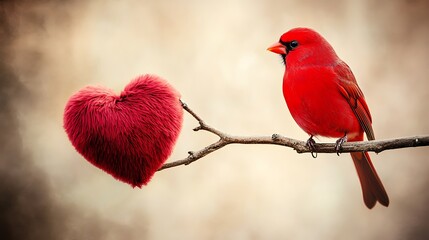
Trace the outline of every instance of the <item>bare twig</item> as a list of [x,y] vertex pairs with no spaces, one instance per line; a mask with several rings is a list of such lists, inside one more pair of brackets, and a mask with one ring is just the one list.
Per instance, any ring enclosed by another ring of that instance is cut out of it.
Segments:
[[[307,145],[306,142],[285,137],[275,134],[271,136],[232,136],[216,129],[208,125],[194,112],[187,106],[187,104],[181,101],[183,108],[199,122],[199,126],[193,129],[195,131],[204,130],[212,133],[218,136],[221,139],[197,151],[190,151],[187,158],[164,164],[158,171],[182,165],[187,165],[205,156],[230,144],[268,144],[279,145],[292,148],[299,153],[307,153],[311,152],[318,153],[336,153],[335,143],[318,143],[314,144],[314,149],[310,149]],[[416,136],[414,137],[406,137],[394,139],[357,142],[347,142],[342,145],[341,153],[352,152],[369,151],[379,153],[385,150],[404,148],[412,147],[429,146],[429,136]]]

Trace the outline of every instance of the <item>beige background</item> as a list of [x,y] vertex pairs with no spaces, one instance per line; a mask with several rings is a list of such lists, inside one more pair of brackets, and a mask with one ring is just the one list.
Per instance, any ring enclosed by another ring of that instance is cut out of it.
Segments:
[[[229,146],[193,164],[159,172],[146,187],[134,189],[89,164],[71,146],[62,127],[62,113],[67,99],[85,85],[92,84],[108,86],[118,92],[135,76],[145,73],[155,73],[165,78],[181,92],[183,99],[209,124],[228,133],[240,135],[269,135],[276,133],[303,140],[308,137],[293,121],[284,102],[281,89],[284,68],[279,57],[265,50],[286,31],[299,25],[316,29],[332,44],[340,57],[350,65],[365,95],[373,116],[375,135],[379,139],[428,134],[429,63],[429,1],[423,1],[301,1],[113,1],[66,1],[60,4],[47,1],[32,1],[1,5],[10,32],[4,34],[6,45],[2,48],[9,60],[3,65],[14,75],[3,85],[6,98],[3,121],[11,124],[2,124],[3,132],[20,138],[2,138],[13,147],[3,144],[4,158],[0,170],[4,179],[1,198],[13,200],[3,217],[17,235],[28,233],[29,239],[330,239],[424,239],[429,237],[428,148],[394,150],[371,156],[391,199],[389,209],[378,205],[371,211],[364,206],[358,179],[349,155],[321,154],[315,160],[308,154],[299,155],[290,149],[271,145]],[[216,140],[212,134],[190,130],[198,124],[187,114],[182,132],[170,161],[186,157],[188,150],[197,150]],[[20,89],[18,94],[8,89]],[[318,141],[335,141],[322,138]]]

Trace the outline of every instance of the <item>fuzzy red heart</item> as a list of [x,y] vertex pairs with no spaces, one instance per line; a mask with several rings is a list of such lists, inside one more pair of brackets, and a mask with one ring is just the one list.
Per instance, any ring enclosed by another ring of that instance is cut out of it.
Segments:
[[154,75],[143,75],[130,82],[119,96],[109,89],[102,87],[87,86],[79,91],[70,98],[65,108],[64,117],[64,127],[67,134],[74,147],[87,160],[94,165],[110,174],[114,177],[133,186],[141,187],[143,184],[147,184],[156,171],[160,168],[169,156],[180,132],[183,118],[183,110],[179,100],[179,94],[164,80]]

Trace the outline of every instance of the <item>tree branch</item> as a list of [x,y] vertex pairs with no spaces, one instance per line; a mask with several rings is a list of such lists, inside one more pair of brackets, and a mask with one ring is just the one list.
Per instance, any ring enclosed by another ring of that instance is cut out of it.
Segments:
[[[187,104],[181,101],[183,108],[199,122],[199,126],[193,129],[195,131],[205,130],[214,134],[220,138],[218,141],[211,144],[198,151],[190,151],[187,158],[164,164],[158,171],[182,165],[187,165],[205,156],[230,144],[268,144],[279,145],[291,148],[300,153],[308,153],[312,152],[317,153],[336,153],[335,147],[335,143],[316,143],[313,150],[307,146],[306,142],[285,137],[275,134],[271,136],[233,136],[218,130],[206,124],[194,111],[189,108]],[[342,145],[341,153],[352,152],[358,152],[365,151],[379,153],[385,150],[404,148],[425,146],[429,146],[429,136],[417,136],[413,137],[406,137],[393,139],[356,142],[347,142]]]

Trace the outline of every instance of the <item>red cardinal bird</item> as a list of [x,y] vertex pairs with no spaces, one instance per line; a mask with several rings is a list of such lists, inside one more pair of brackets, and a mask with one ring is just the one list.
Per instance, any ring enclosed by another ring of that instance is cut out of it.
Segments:
[[[269,47],[268,50],[281,55],[285,65],[285,71],[283,81],[283,93],[288,107],[292,116],[297,123],[310,137],[307,143],[311,149],[314,145],[313,136],[321,136],[338,138],[336,146],[337,152],[341,149],[341,145],[347,141],[363,141],[365,132],[369,141],[375,139],[372,127],[372,121],[369,109],[365,101],[364,96],[356,81],[354,76],[348,65],[339,58],[330,44],[319,34],[313,30],[306,28],[295,28],[283,34],[278,42]],[[377,202],[385,206],[389,206],[389,198],[367,152],[355,152],[351,155],[358,174],[362,189],[364,202],[370,210]]]

